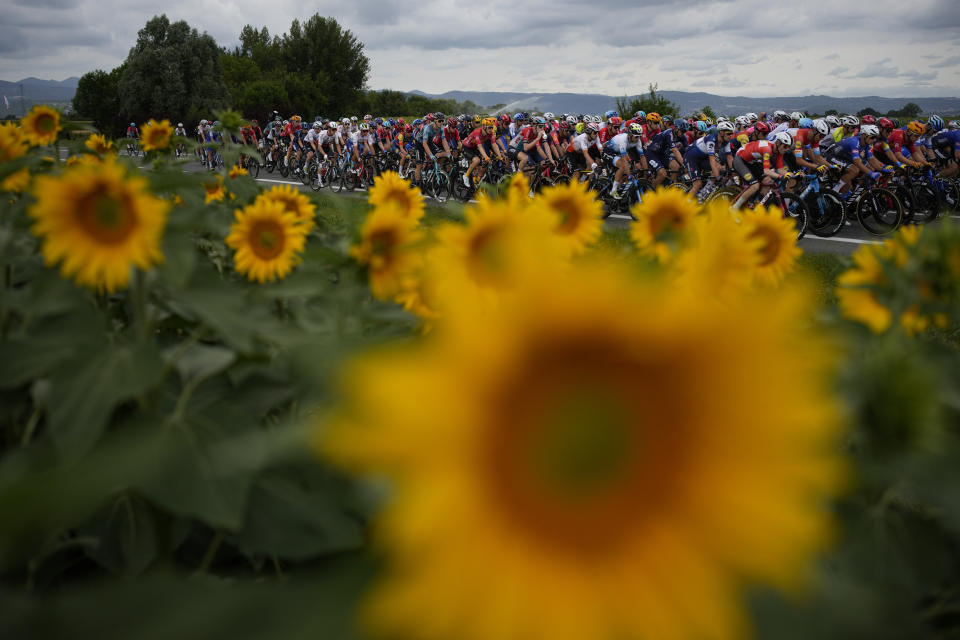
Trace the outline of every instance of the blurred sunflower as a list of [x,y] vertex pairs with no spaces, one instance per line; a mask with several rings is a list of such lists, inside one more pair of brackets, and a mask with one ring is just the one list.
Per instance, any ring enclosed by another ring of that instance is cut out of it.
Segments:
[[223,185],[223,175],[216,175],[214,179],[203,183],[205,191],[205,205],[215,201],[223,201],[226,195],[226,191]]
[[422,233],[414,228],[416,221],[410,218],[397,202],[389,202],[379,206],[369,214],[361,230],[360,243],[350,248],[350,255],[360,263],[367,266],[369,271],[369,286],[374,297],[384,300],[389,300],[401,293],[403,282],[419,264],[420,257],[414,245],[422,240]]
[[663,263],[668,262],[679,250],[682,243],[682,235],[688,230],[697,214],[697,207],[693,200],[682,191],[670,188],[661,188],[654,191],[644,193],[642,201],[633,206],[631,213],[636,220],[631,223],[630,236],[642,254],[652,257]]
[[437,230],[436,273],[441,304],[448,299],[446,290],[467,291],[469,295],[485,299],[485,303],[493,303],[500,295],[514,287],[519,279],[541,268],[553,268],[558,276],[566,265],[565,258],[569,253],[560,237],[553,232],[557,219],[543,207],[529,207],[523,215],[517,215],[516,208],[507,201],[479,198],[478,204],[465,209],[466,224],[449,223]]
[[91,134],[84,143],[86,148],[98,154],[105,154],[111,152],[113,148],[113,145],[112,141],[107,140],[105,136],[101,134]]
[[260,194],[257,199],[272,201],[282,203],[286,210],[295,215],[298,224],[304,227],[304,232],[307,233],[315,227],[315,206],[306,195],[289,185],[280,185]]
[[[793,590],[809,578],[812,558],[830,542],[831,522],[822,502],[840,490],[844,468],[836,453],[839,427],[834,399],[829,395],[832,356],[817,333],[803,327],[811,300],[796,289],[704,314],[696,302],[636,281],[616,267],[576,269],[561,280],[548,271],[519,285],[522,293],[481,316],[470,295],[461,295],[427,342],[361,359],[344,377],[348,401],[339,418],[316,438],[317,448],[345,468],[394,480],[392,498],[377,524],[376,538],[388,557],[387,575],[365,609],[367,623],[388,637],[559,640],[594,638],[731,638],[746,635],[745,581]],[[762,394],[744,380],[764,380]]]
[[235,212],[235,219],[225,243],[236,251],[234,259],[236,271],[251,280],[262,284],[268,281],[284,279],[300,260],[299,253],[303,251],[306,240],[302,225],[298,224],[295,215],[287,211],[282,203],[258,199],[252,204]]
[[523,172],[518,172],[513,175],[508,184],[506,191],[506,198],[508,202],[516,208],[521,210],[530,205],[532,201],[529,195],[530,189],[529,182]]
[[32,146],[48,145],[54,143],[61,128],[59,112],[45,105],[35,105],[21,121],[20,125],[27,139]]
[[546,188],[533,200],[533,206],[543,206],[554,215],[557,221],[554,231],[564,242],[571,255],[580,255],[601,236],[603,227],[603,210],[601,202],[587,192],[586,188],[577,182],[572,182],[565,185]]
[[414,222],[418,221],[423,217],[425,209],[424,198],[419,188],[413,187],[394,172],[385,172],[374,179],[374,186],[370,189],[368,203],[375,207],[391,202],[397,204],[406,217],[410,218]]
[[742,222],[746,228],[748,238],[761,240],[756,249],[760,252],[760,259],[755,269],[754,274],[758,281],[767,286],[776,286],[789,274],[797,269],[797,262],[802,252],[796,241],[796,233],[791,220],[785,218],[779,210],[759,207],[746,211],[741,214]]
[[687,239],[671,264],[671,269],[681,292],[696,299],[727,303],[731,295],[743,293],[749,289],[761,260],[762,239],[750,237],[750,229],[733,218],[726,203],[718,202],[708,205],[705,214],[696,217],[687,231]]
[[145,151],[163,150],[170,148],[171,137],[173,133],[173,128],[169,120],[165,119],[161,121],[151,119],[143,126],[141,142],[142,146]]
[[884,275],[880,249],[873,245],[864,245],[854,253],[852,257],[854,266],[840,275],[837,280],[836,294],[840,308],[844,316],[862,323],[876,333],[883,333],[890,327],[892,320],[892,312],[877,299],[871,287],[884,283],[886,279]]
[[248,171],[244,168],[237,165],[234,165],[230,170],[228,174],[230,179],[235,179],[241,176],[249,175]]
[[440,316],[437,307],[436,277],[432,274],[435,264],[429,251],[417,262],[417,266],[408,271],[401,279],[400,291],[393,299],[406,310],[418,316],[422,321],[421,329],[425,334],[432,329],[433,322]]
[[0,183],[0,191],[5,191],[17,193],[23,192],[29,184],[31,175],[28,168],[24,167],[6,176]]
[[28,142],[22,130],[12,123],[0,124],[0,161],[5,162],[19,158],[26,154],[29,147]]
[[33,190],[36,202],[28,211],[36,221],[31,231],[43,239],[42,252],[48,266],[60,262],[62,275],[72,277],[80,284],[110,292],[128,285],[132,266],[145,270],[163,261],[160,242],[170,204],[149,193],[147,180],[139,176],[128,176],[120,165],[111,160],[98,164],[80,163],[67,169],[61,176],[42,175],[36,178]]

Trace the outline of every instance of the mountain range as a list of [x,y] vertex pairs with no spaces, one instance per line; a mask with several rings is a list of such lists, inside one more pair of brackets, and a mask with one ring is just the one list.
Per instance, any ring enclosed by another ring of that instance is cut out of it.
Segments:
[[[740,96],[724,96],[701,92],[661,91],[662,96],[678,105],[681,114],[690,114],[708,105],[718,114],[739,114],[749,112],[771,112],[777,109],[821,114],[831,108],[843,113],[855,113],[869,106],[882,113],[901,108],[911,101],[920,106],[923,114],[960,114],[960,97],[891,98],[876,96],[850,97],[844,98],[820,95],[755,98]],[[429,94],[419,91],[412,91],[407,94],[444,99],[452,99],[460,102],[471,101],[481,106],[505,105],[499,111],[510,112],[522,110],[561,113],[600,113],[616,107],[617,96],[597,94],[452,91],[441,94]]]
[[18,115],[22,113],[21,108],[20,93],[22,84],[23,102],[27,111],[34,104],[42,103],[64,105],[72,101],[79,81],[79,77],[70,77],[62,81],[40,79],[32,77],[28,77],[16,82],[0,81],[0,94],[6,98],[6,102],[0,101],[0,115],[9,113]]

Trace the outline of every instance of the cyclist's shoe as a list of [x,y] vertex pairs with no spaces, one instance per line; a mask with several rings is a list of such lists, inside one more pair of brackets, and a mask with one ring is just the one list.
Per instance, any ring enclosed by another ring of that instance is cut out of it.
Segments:
[[470,177],[465,174],[461,177],[463,178],[463,182],[466,187],[470,187],[471,186],[470,181]]
[[621,192],[618,188],[617,190],[611,190],[611,196],[613,199],[620,200],[622,196]]

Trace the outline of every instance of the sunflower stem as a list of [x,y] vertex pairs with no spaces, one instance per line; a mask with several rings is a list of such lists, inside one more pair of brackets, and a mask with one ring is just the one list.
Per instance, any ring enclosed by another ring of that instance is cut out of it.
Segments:
[[147,296],[145,276],[141,270],[137,269],[135,273],[135,279],[132,299],[134,318],[138,336],[141,340],[145,340],[149,337],[150,331],[149,322],[147,314]]

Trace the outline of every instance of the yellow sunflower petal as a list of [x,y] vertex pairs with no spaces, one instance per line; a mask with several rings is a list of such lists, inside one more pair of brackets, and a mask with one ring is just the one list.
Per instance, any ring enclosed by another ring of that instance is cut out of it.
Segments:
[[419,188],[412,186],[395,172],[385,172],[374,179],[374,185],[369,192],[369,203],[375,207],[388,203],[393,203],[397,205],[406,217],[414,221],[418,221],[423,217],[425,210],[424,198]]
[[757,208],[742,212],[741,217],[749,238],[755,238],[762,241],[756,246],[761,255],[754,273],[759,282],[767,286],[775,286],[781,282],[785,276],[796,270],[798,260],[802,253],[796,241],[796,232],[793,222],[784,216],[778,208]]
[[388,301],[402,292],[405,281],[419,265],[420,257],[414,245],[422,239],[422,233],[414,228],[416,221],[409,217],[401,205],[395,202],[388,202],[377,207],[367,218],[361,230],[360,243],[351,247],[350,254],[360,263],[368,267],[370,288],[374,297]]
[[141,145],[145,151],[156,151],[169,149],[173,132],[173,128],[169,120],[165,119],[161,121],[151,119],[143,127],[141,139]]
[[697,206],[691,198],[678,189],[663,188],[643,194],[643,200],[632,207],[632,214],[636,220],[631,223],[630,235],[634,242],[642,254],[652,257],[661,262],[669,262],[682,246],[683,235],[689,228],[697,213]]
[[45,105],[35,105],[22,120],[20,124],[26,138],[32,146],[49,145],[54,143],[61,129],[59,112]]
[[603,210],[601,202],[588,193],[584,185],[576,182],[571,182],[563,185],[546,188],[534,199],[534,205],[544,207],[555,216],[557,222],[553,230],[564,242],[571,255],[580,255],[602,235],[603,223]]
[[253,204],[235,212],[235,221],[225,243],[235,250],[234,262],[236,270],[250,280],[262,283],[285,278],[299,261],[306,242],[305,232],[293,213],[287,212],[282,203],[258,199]]
[[315,225],[315,206],[306,195],[291,186],[285,185],[280,185],[262,193],[258,196],[258,200],[274,201],[283,204],[286,211],[293,214],[296,218],[298,224],[303,225],[305,233],[311,231]]

